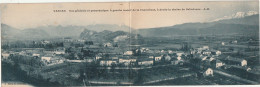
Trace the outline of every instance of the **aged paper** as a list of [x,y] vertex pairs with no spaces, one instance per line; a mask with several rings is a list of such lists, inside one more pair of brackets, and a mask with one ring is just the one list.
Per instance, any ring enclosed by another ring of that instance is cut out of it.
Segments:
[[260,70],[259,59],[259,1],[214,1],[208,2],[204,1],[196,2],[180,2],[108,2],[70,3],[51,3],[17,4],[1,4],[1,61],[2,87],[17,86],[156,86],[197,85],[259,85]]

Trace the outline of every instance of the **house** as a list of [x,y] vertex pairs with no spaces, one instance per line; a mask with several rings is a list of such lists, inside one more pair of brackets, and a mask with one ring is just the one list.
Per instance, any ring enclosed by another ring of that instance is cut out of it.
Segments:
[[202,54],[206,55],[210,55],[211,53],[211,51],[207,50],[206,51],[202,51]]
[[40,57],[40,54],[34,53],[31,55],[34,57]]
[[112,44],[108,42],[109,43],[105,43],[103,44],[104,46],[105,47],[112,47]]
[[247,66],[247,60],[239,58],[235,58],[228,56],[228,57],[224,59],[220,59],[226,64],[231,65],[243,66]]
[[154,58],[155,58],[155,61],[161,61],[161,60],[163,56],[164,55],[156,54]]
[[149,56],[148,58],[154,59],[154,56]]
[[182,58],[179,56],[178,55],[177,60],[181,60]]
[[110,54],[109,57],[111,59],[118,60],[119,59],[118,55]]
[[143,66],[149,66],[153,65],[153,59],[147,58],[144,58],[136,60],[138,61],[138,65]]
[[51,63],[51,59],[52,57],[47,56],[43,56],[42,58],[41,56],[41,61],[46,65],[50,64]]
[[133,51],[127,51],[123,54],[126,55],[133,55]]
[[114,63],[116,65],[117,64],[117,60],[109,59],[103,59],[105,60],[100,60],[100,66],[112,66]]
[[218,60],[214,60],[212,61],[211,62],[211,66],[215,68],[219,68],[223,66],[224,65],[222,61]]
[[90,62],[89,63],[94,61],[94,59],[88,58],[84,60],[86,60],[86,62]]
[[50,61],[51,62],[49,62],[45,65],[49,65],[48,66],[57,64],[64,63],[65,59],[61,57],[55,56],[51,58]]
[[63,51],[54,51],[53,53],[58,55],[65,54],[65,50]]
[[124,66],[128,66],[136,62],[137,59],[135,58],[126,57],[128,58],[124,57],[121,57],[123,58],[119,58],[119,64],[123,64]]
[[172,59],[171,64],[176,65],[183,65],[184,61],[182,60],[173,60]]
[[213,61],[215,58],[207,56],[203,56],[201,60],[203,61],[208,60],[209,61]]
[[67,62],[76,63],[86,62],[86,60],[66,60]]
[[48,57],[45,56],[41,57],[41,60],[44,61],[50,62],[50,61],[52,57]]
[[176,52],[176,53],[177,56],[181,56],[185,53],[183,52]]
[[100,53],[95,56],[95,61],[96,61],[102,58],[102,53],[101,55]]
[[8,53],[2,53],[2,59],[9,59],[7,58],[11,55]]
[[225,42],[221,42],[221,45],[224,46],[225,44]]
[[193,50],[189,52],[191,53],[189,54],[194,54],[198,52],[194,50]]
[[209,46],[203,46],[202,49],[205,50],[209,50]]
[[235,41],[232,41],[232,43],[237,44],[237,40],[233,40]]
[[173,54],[174,52],[172,50],[168,50],[168,54]]
[[133,58],[129,59],[123,58],[119,58],[119,63],[123,63],[128,62],[128,63],[132,62],[136,62],[137,59]]
[[221,51],[212,51],[211,54],[213,55],[217,55],[217,56],[221,55]]
[[209,68],[207,68],[203,74],[203,76],[213,76],[213,69]]
[[180,56],[176,57],[178,58],[172,58],[171,64],[176,65],[183,65],[184,62]]

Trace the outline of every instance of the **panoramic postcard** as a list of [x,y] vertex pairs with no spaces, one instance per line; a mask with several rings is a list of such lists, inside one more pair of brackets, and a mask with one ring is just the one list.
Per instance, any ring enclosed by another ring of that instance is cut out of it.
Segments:
[[71,86],[151,86],[202,85],[260,85],[259,38],[259,0],[252,0],[250,1],[225,1],[175,2],[102,2],[96,3],[92,2],[84,3],[48,3],[14,4],[1,4],[1,62],[2,86]]

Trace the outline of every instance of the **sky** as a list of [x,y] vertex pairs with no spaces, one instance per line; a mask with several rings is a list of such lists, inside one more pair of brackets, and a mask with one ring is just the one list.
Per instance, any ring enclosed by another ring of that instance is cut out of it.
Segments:
[[[230,1],[226,2],[222,1],[214,2],[216,1],[206,2],[200,1],[202,2],[129,2],[121,2],[93,3],[95,2],[87,3],[55,3],[29,4],[1,4],[1,22],[18,29],[22,29],[33,28],[41,26],[58,25],[64,26],[73,25],[83,26],[99,24],[111,24],[124,25],[129,26],[135,29],[150,28],[157,27],[172,26],[178,24],[194,22],[208,22],[222,17],[231,15],[237,12],[241,12],[256,11],[259,13],[259,3],[256,1]],[[209,8],[209,10],[188,10],[174,11],[132,11],[100,12],[67,12],[70,10],[109,10],[130,9],[128,8],[135,9],[179,9],[194,8],[198,9]],[[54,10],[66,10],[66,12],[54,12]]]

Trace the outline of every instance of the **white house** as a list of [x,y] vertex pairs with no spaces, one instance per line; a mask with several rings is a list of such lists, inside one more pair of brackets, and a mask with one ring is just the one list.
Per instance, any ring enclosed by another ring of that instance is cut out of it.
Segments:
[[168,50],[169,55],[170,54],[171,54],[175,53],[171,50]]
[[123,63],[128,62],[128,63],[132,62],[136,62],[136,59],[127,59],[119,58],[119,63]]
[[247,60],[238,58],[233,58],[229,56],[225,59],[223,59],[223,63],[224,62],[227,64],[232,65],[243,66],[247,66]]
[[112,66],[112,64],[117,64],[117,61],[115,60],[101,60],[100,62],[100,66]]
[[218,51],[212,51],[212,54],[217,56],[221,55],[221,51],[217,50]]
[[65,54],[65,51],[54,51],[54,54],[59,54],[57,55],[64,54]]
[[120,64],[124,64],[126,66],[130,65],[132,63],[136,62],[136,59],[133,58],[129,59],[119,58],[119,62]]
[[112,44],[108,42],[109,43],[104,43],[104,47],[112,47]]
[[177,56],[181,56],[185,53],[183,52],[176,52],[176,53]]
[[237,40],[233,40],[235,41],[232,41],[232,43],[237,44]]
[[50,62],[50,61],[52,57],[41,57],[41,60],[44,61]]
[[40,57],[40,54],[33,53],[32,56],[36,57]]
[[144,58],[146,59],[142,59],[138,60],[138,65],[145,66],[149,66],[153,65],[153,60],[149,58]]
[[89,63],[94,61],[94,59],[91,59],[89,59],[91,58],[85,59],[87,63],[88,61]]
[[155,57],[155,61],[161,61],[161,60],[163,56],[164,55],[158,55],[156,56]]
[[205,50],[209,50],[209,46],[203,46],[202,49]]
[[241,66],[247,66],[247,61],[246,60],[242,60],[241,62]]
[[218,68],[224,65],[223,64],[220,60],[219,62],[216,62],[216,68]]
[[202,54],[206,55],[210,55],[211,53],[211,51],[203,51]]
[[210,68],[206,69],[206,71],[202,74],[205,76],[213,76],[213,69]]
[[221,55],[221,51],[216,51],[216,55]]
[[127,51],[123,54],[126,55],[133,55],[133,51]]
[[179,56],[178,55],[177,60],[181,60],[182,58]]
[[223,66],[225,64],[223,62],[217,59],[212,61],[211,60],[211,65],[214,65],[211,67],[218,68],[219,68]]
[[221,42],[221,45],[224,46],[225,44],[225,42]]
[[9,59],[7,58],[11,55],[8,53],[2,53],[2,59]]
[[95,61],[96,61],[102,58],[102,53],[101,55],[100,53],[95,56]]

